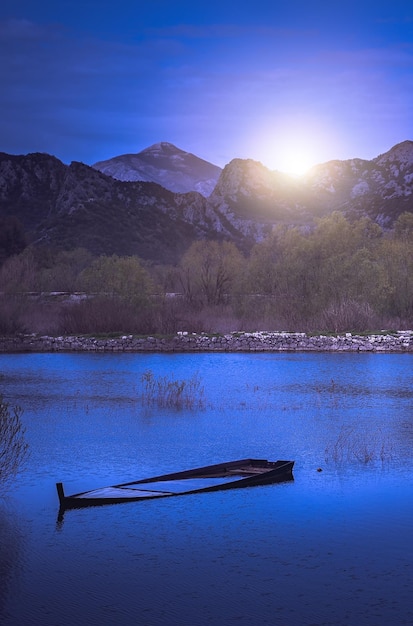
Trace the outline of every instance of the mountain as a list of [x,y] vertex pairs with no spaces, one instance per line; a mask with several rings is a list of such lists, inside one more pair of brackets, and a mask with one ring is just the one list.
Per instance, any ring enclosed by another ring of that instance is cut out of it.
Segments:
[[372,160],[353,159],[342,161],[336,160],[315,166],[303,178],[295,178],[283,173],[268,170],[261,163],[250,160],[234,159],[225,167],[213,192],[208,200],[217,212],[225,215],[228,220],[246,232],[253,230],[259,235],[265,234],[275,222],[303,225],[311,224],[315,217],[321,217],[335,211],[341,211],[350,217],[368,216],[384,227],[390,227],[394,221],[404,211],[413,211],[413,141],[405,141]]
[[314,216],[305,203],[303,190],[301,184],[295,178],[277,171],[270,171],[259,162],[249,159],[234,159],[225,167],[213,192],[208,199],[209,204],[220,214],[224,216],[235,227],[246,235],[258,240],[271,230],[273,224],[280,222],[291,224],[312,222]]
[[137,255],[148,260],[164,263],[175,263],[194,240],[211,237],[215,239],[230,238],[242,245],[243,238],[227,229],[203,196],[195,192],[176,194],[154,183],[117,181],[82,163],[74,162],[67,166],[54,157],[38,153],[21,156],[0,153],[0,216],[15,215],[22,223],[34,245],[46,244],[64,248],[85,247],[95,254]]
[[318,197],[323,206],[329,209],[342,210],[348,214],[367,215],[385,227],[390,226],[400,213],[413,210],[413,141],[405,141],[398,144],[385,153],[369,161],[360,159],[353,159],[345,161],[333,161],[315,167],[308,174],[305,182],[310,193]]
[[198,157],[193,154],[186,152],[167,142],[162,142],[153,145],[136,154],[125,154],[103,161],[98,162],[93,165],[94,168],[116,179],[123,181],[138,181],[155,182],[172,191],[180,193],[196,191],[207,197],[213,191],[222,169]]
[[[53,156],[38,153],[18,156],[0,153],[0,217],[14,215],[20,220],[34,245],[47,244],[64,248],[85,247],[95,254],[137,255],[152,262],[176,263],[194,240],[205,238],[232,241],[242,250],[247,251],[280,223],[310,228],[316,219],[339,209],[352,219],[367,215],[387,229],[403,211],[413,212],[413,142],[405,141],[372,160],[352,159],[344,161],[331,161],[315,166],[305,177],[297,179],[276,171],[271,171],[252,159],[234,159],[223,169],[211,194],[207,197],[193,190],[185,193],[174,192],[156,183],[141,181],[129,182],[117,180],[92,167],[76,162],[66,165]],[[163,157],[159,157],[160,172],[166,171]]]

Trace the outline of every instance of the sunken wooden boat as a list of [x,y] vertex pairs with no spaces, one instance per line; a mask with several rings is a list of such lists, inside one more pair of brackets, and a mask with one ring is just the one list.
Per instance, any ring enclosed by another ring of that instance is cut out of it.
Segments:
[[273,461],[254,459],[242,459],[179,472],[171,473],[121,484],[100,488],[71,495],[65,495],[62,482],[56,484],[61,510],[110,504],[114,504],[204,492],[208,492],[267,484],[291,480],[294,461],[279,460]]

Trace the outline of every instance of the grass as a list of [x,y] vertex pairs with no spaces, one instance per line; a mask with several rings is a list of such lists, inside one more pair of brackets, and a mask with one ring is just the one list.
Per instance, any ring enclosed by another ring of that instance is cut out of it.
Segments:
[[356,432],[351,427],[342,427],[338,434],[337,439],[326,447],[325,454],[325,461],[340,464],[346,462],[359,462],[365,464],[373,463],[380,461],[383,463],[392,459],[392,447],[390,442],[382,436],[382,432],[361,434]]
[[10,483],[19,470],[28,452],[28,446],[25,440],[25,430],[21,421],[22,409],[19,407],[11,407],[9,403],[5,402],[0,394],[0,494],[3,494],[7,489]]
[[187,380],[179,380],[175,379],[171,376],[165,376],[156,378],[151,370],[147,370],[141,377],[142,391],[141,399],[144,406],[163,408],[171,408],[177,410],[191,410],[200,409],[205,408],[204,389],[197,373]]

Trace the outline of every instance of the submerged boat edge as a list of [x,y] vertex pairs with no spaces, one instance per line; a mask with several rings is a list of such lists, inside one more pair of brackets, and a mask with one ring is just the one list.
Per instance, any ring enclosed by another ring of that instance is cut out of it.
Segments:
[[[259,459],[244,459],[176,472],[116,485],[109,487],[82,492],[71,495],[65,495],[63,483],[57,481],[56,486],[61,511],[68,509],[117,504],[137,501],[207,492],[226,490],[245,487],[249,487],[293,480],[293,468],[295,462],[286,460],[270,461]],[[172,481],[210,477],[221,474],[222,478],[231,471],[234,475],[233,480],[227,483],[223,482],[213,485],[204,486],[175,492],[148,490],[146,486],[159,481]],[[251,468],[250,474],[245,469],[245,476],[241,472],[242,466],[247,464]],[[145,489],[139,489],[140,485],[145,485]],[[106,492],[106,495],[92,495]],[[251,472],[255,469],[259,470],[255,474]]]

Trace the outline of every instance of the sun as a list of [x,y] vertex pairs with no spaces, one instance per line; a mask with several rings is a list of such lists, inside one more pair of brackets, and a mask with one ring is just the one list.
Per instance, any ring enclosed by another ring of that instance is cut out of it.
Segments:
[[258,159],[270,170],[276,170],[294,177],[299,177],[304,175],[313,167],[328,160],[326,157],[331,146],[331,138],[325,129],[314,120],[308,119],[285,118],[266,130],[263,126],[255,137],[255,153],[259,155]]
[[292,176],[297,177],[303,176],[310,168],[316,164],[316,158],[314,154],[304,147],[297,145],[288,149],[284,149],[280,155],[279,162],[277,169]]
[[308,170],[322,160],[322,155],[320,149],[320,142],[308,132],[295,132],[291,130],[275,139],[271,148],[267,148],[269,167],[290,175],[296,177],[304,176]]

